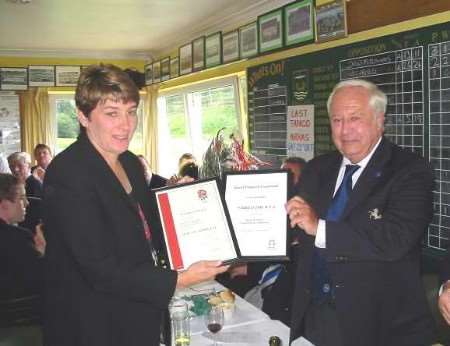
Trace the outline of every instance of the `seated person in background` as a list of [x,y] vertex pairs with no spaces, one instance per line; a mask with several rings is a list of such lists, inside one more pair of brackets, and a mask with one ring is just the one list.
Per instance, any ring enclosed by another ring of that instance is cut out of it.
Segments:
[[194,162],[187,162],[180,168],[179,175],[181,177],[186,177],[186,176],[190,177],[195,180],[198,180],[199,176],[199,169],[196,163]]
[[143,155],[137,155],[142,166],[144,173],[145,178],[148,185],[150,189],[153,189],[162,187],[166,186],[167,182],[167,179],[157,174],[153,173],[148,162]]
[[41,217],[41,213],[42,183],[34,174],[31,174],[30,169],[31,160],[29,154],[25,152],[15,152],[8,157],[8,162],[13,175],[23,184],[25,185],[26,195],[28,199],[25,220],[19,224],[20,226],[34,231],[36,226],[40,223]]
[[45,171],[50,163],[53,157],[52,154],[50,147],[45,144],[40,143],[35,146],[33,154],[37,164],[31,168],[31,173],[38,176],[37,177],[42,183],[45,173]]
[[25,213],[25,209],[28,203],[26,198],[24,185],[14,175],[2,173],[0,175],[0,274],[0,300],[3,300],[28,296],[40,293],[42,280],[42,257],[45,251],[45,240],[42,234],[42,231],[39,226],[34,235],[27,229],[13,225],[24,220]]
[[441,264],[441,288],[439,292],[438,305],[440,311],[446,323],[450,326],[450,246],[446,255]]
[[190,153],[185,153],[180,156],[178,164],[179,170],[179,175],[181,175],[181,170],[184,165],[188,163],[196,163],[196,158]]
[[6,156],[3,152],[0,152],[0,173],[11,173]]

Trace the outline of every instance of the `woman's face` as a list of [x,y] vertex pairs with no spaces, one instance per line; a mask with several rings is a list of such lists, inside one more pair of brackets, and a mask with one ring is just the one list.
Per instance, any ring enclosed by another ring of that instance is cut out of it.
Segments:
[[78,110],[78,118],[82,126],[84,126],[89,139],[104,158],[115,158],[120,154],[127,150],[137,125],[137,105],[132,101],[125,103],[106,99],[106,102],[99,102],[93,110],[88,118]]

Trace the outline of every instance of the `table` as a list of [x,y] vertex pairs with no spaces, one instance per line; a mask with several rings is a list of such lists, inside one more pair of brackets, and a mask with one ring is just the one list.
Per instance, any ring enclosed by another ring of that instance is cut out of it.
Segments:
[[[232,316],[226,320],[222,330],[218,334],[218,341],[225,345],[258,345],[260,346],[268,344],[269,337],[274,335],[279,336],[282,340],[284,345],[288,345],[289,337],[289,328],[279,321],[271,320],[269,316],[240,297],[236,295],[235,306],[235,310]],[[204,323],[203,317],[198,316],[191,318],[191,346],[211,345],[212,341]],[[190,288],[176,291],[175,296],[180,297],[193,295],[209,291],[213,289],[217,291],[223,290],[224,286],[214,281],[209,282],[194,286]]]

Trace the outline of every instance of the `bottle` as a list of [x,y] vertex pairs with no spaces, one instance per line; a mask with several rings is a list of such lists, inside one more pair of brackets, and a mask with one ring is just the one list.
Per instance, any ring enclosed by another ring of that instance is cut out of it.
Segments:
[[281,346],[282,344],[281,339],[277,336],[271,336],[269,339],[269,346]]

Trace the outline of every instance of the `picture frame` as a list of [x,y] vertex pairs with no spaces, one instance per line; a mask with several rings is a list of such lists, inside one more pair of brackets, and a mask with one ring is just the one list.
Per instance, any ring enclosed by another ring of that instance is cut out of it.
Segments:
[[336,39],[344,37],[348,34],[347,30],[346,3],[344,0],[336,0],[332,2],[322,5],[316,7],[316,41],[318,43]]
[[239,60],[240,55],[239,48],[240,48],[239,41],[239,33],[238,29],[233,31],[229,32],[222,35],[222,59],[223,63],[229,63],[234,61]]
[[170,57],[166,57],[161,60],[161,81],[166,81],[170,79]]
[[177,56],[175,57],[171,57],[170,60],[170,78],[175,78],[179,76],[179,57]]
[[279,8],[258,17],[258,29],[259,37],[258,41],[259,45],[259,52],[262,53],[271,51],[283,47],[283,38],[284,34],[283,25],[283,9]]
[[81,72],[81,70],[80,66],[55,66],[55,83],[57,87],[74,86],[76,86]]
[[203,36],[192,41],[193,59],[193,71],[197,71],[202,70],[205,68],[205,37]]
[[0,90],[28,90],[28,69],[20,67],[21,68],[15,67],[0,67]]
[[258,54],[258,26],[256,21],[251,23],[250,23],[239,28],[239,33],[240,59],[253,57]]
[[205,62],[206,68],[209,68],[220,65],[222,62],[222,34],[220,31],[210,35],[206,37],[205,42]]
[[305,42],[314,40],[314,11],[313,0],[305,0],[299,1],[287,5],[283,8],[284,22],[284,29],[285,45],[288,46]]
[[144,69],[145,81],[145,85],[151,85],[153,82],[153,63],[149,63],[145,65]]
[[158,62],[153,62],[153,84],[158,83],[161,81],[161,61],[156,61]]
[[55,66],[45,65],[29,65],[28,68],[28,85],[31,87],[55,87]]
[[193,68],[193,64],[192,59],[193,61],[192,52],[192,42],[178,48],[180,49],[179,50],[179,75],[185,75],[191,73]]

